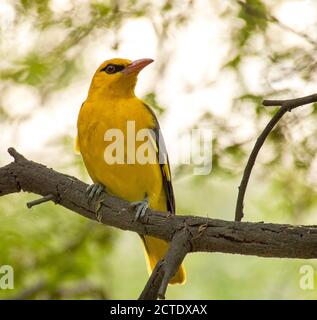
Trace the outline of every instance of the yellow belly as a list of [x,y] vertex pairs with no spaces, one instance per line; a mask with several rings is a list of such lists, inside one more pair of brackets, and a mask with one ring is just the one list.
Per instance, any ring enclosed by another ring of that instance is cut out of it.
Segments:
[[[131,164],[126,163],[127,153],[132,154],[135,152],[128,149],[132,147],[127,142],[127,121],[134,121],[135,125],[135,131],[146,128],[153,128],[155,124],[152,116],[142,102],[137,99],[130,99],[132,100],[118,101],[117,105],[108,106],[103,103],[98,102],[86,102],[81,108],[78,120],[78,139],[80,151],[89,174],[94,182],[98,182],[102,184],[106,187],[107,192],[129,201],[136,201],[141,200],[148,196],[150,208],[158,210],[166,210],[166,199],[163,187],[160,167],[158,163],[150,164],[151,163],[141,164],[136,159],[135,163]],[[118,163],[109,164],[105,159],[105,153],[106,149],[114,141],[105,141],[105,133],[111,129],[118,129],[123,133],[124,139],[124,164]],[[137,141],[135,145],[136,151],[142,143]]]

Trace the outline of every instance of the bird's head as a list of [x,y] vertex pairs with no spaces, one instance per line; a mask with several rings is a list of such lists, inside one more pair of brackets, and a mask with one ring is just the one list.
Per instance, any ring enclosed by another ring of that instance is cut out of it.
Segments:
[[137,81],[137,77],[140,71],[154,60],[150,59],[141,59],[133,61],[126,59],[115,58],[115,59],[108,60],[102,63],[94,74],[89,91],[89,94],[93,94],[95,93],[103,95],[114,96],[126,97],[134,95],[134,89]]

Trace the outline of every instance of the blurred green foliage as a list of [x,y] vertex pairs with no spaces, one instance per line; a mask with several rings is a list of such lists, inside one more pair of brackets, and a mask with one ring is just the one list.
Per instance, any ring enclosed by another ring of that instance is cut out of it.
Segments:
[[[264,108],[261,104],[263,98],[300,96],[300,91],[272,87],[272,83],[294,75],[304,84],[315,80],[317,43],[310,36],[287,27],[272,14],[276,2],[267,0],[223,1],[218,0],[209,4],[228,25],[230,49],[222,68],[223,72],[232,72],[236,78],[237,94],[226,116],[207,111],[199,120],[211,125],[216,134],[213,141],[213,176],[190,177],[189,172],[191,168],[184,166],[175,167],[175,186],[179,212],[204,215],[224,219],[233,219],[236,187],[248,156],[256,136],[245,137],[237,134],[244,123],[252,123],[259,133],[277,108]],[[15,290],[0,290],[0,298],[43,299],[94,298],[137,298],[147,278],[138,236],[130,233],[124,233],[93,223],[52,204],[46,204],[27,211],[24,203],[35,196],[13,195],[0,199],[0,263],[15,266]],[[41,46],[35,45],[25,52],[17,47],[7,51],[5,45],[5,37],[0,37],[0,60],[7,62],[0,64],[1,92],[17,84],[27,85],[38,91],[43,103],[51,95],[68,87],[80,75],[84,49],[89,38],[101,32],[111,35],[110,47],[116,51],[120,46],[119,30],[127,20],[145,18],[152,21],[159,50],[167,43],[170,30],[180,33],[192,19],[192,9],[196,1],[150,1],[146,0],[98,1],[88,2],[83,10],[72,10],[57,14],[52,9],[52,1],[21,0],[12,2],[16,13],[13,28],[29,20],[34,30],[42,35]],[[317,126],[305,125],[317,122],[317,107],[313,105],[287,115],[269,137],[256,165],[247,197],[246,210],[248,219],[295,223],[310,223],[315,220],[316,200],[316,181],[312,176],[317,148]],[[187,257],[188,282],[186,286],[169,288],[168,297],[185,299],[196,298],[279,298],[316,298],[315,291],[305,292],[298,287],[298,268],[306,262],[295,260],[280,260],[213,254],[198,254]],[[263,80],[262,90],[252,90],[243,67],[254,56],[265,62],[260,74]],[[307,45],[297,44],[290,49],[271,43],[274,27],[303,39]],[[79,157],[73,156],[57,165],[56,169],[70,170],[80,178],[87,177]],[[0,127],[17,121],[5,107],[6,101],[0,94]],[[154,88],[143,98],[160,114],[166,111],[158,99]],[[56,144],[66,150],[72,150],[72,136],[59,136]],[[168,56],[160,58],[160,76],[162,80],[170,62]],[[244,122],[233,124],[231,120],[244,118]],[[312,11],[317,9],[312,3]],[[254,45],[261,42],[262,46]]]

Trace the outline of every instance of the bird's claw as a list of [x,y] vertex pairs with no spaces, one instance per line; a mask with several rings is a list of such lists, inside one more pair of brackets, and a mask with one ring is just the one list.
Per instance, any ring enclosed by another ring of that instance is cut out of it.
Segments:
[[88,199],[90,203],[94,197],[99,197],[102,192],[105,191],[105,187],[101,184],[99,183],[95,183],[90,185],[89,185],[86,190],[86,191],[88,195]]
[[136,209],[135,220],[141,219],[145,216],[146,212],[149,207],[149,202],[147,196],[146,198],[140,201],[136,201],[131,203],[131,206],[135,208]]
[[100,222],[102,219],[102,215],[100,211],[104,199],[102,196],[99,200],[99,198],[102,193],[102,192],[106,192],[105,188],[102,184],[98,183],[93,183],[95,184],[92,184],[87,187],[86,191],[88,195],[88,200],[89,204],[91,202],[93,198],[96,198],[97,202],[95,210],[96,215],[96,219]]

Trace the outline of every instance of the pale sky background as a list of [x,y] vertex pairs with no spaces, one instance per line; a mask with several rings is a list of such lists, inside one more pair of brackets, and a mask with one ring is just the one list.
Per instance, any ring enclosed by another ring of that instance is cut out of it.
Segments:
[[[155,83],[159,103],[167,108],[167,112],[160,119],[163,132],[172,163],[178,158],[179,133],[195,122],[206,110],[228,117],[231,103],[237,92],[236,80],[233,73],[219,68],[230,56],[230,45],[227,20],[221,19],[215,13],[215,8],[209,5],[207,0],[197,0],[188,24],[180,30],[173,30],[169,35],[169,40],[164,48],[159,48],[151,22],[146,18],[131,19],[125,22],[119,34],[121,44],[118,52],[110,50],[111,38],[108,32],[104,35],[100,30],[88,36],[84,49],[84,58],[81,71],[68,88],[57,91],[50,96],[43,107],[36,89],[25,85],[12,85],[3,90],[2,100],[5,108],[11,115],[21,116],[33,112],[31,119],[18,126],[13,123],[9,126],[2,127],[0,146],[0,161],[5,163],[11,160],[6,153],[8,147],[13,146],[27,156],[50,165],[63,159],[61,154],[56,154],[51,147],[56,136],[63,133],[70,133],[74,138],[76,134],[76,122],[79,109],[86,96],[93,73],[102,61],[117,56],[131,59],[152,58],[156,61],[141,72],[136,90],[137,94],[141,96],[149,92]],[[0,0],[1,35],[5,40],[0,50],[0,64],[4,65],[12,63],[9,57],[26,54],[35,42],[40,50],[47,50],[57,40],[53,35],[49,41],[45,34],[40,34],[34,31],[31,20],[25,21],[16,28],[12,28],[10,21],[14,20],[15,12],[12,6],[12,0]],[[314,0],[303,0],[301,1],[271,1],[274,5],[273,13],[285,24],[299,31],[309,31],[316,19],[317,12],[312,10]],[[262,83],[261,72],[264,62],[261,57],[252,57],[244,65],[247,85],[255,92],[260,91]],[[81,23],[84,19],[88,1],[52,0],[51,7],[57,16],[65,10],[73,10],[76,3],[76,14]],[[290,46],[295,43],[300,43],[304,46],[310,45],[292,33],[281,31],[277,26],[272,26],[272,44]],[[292,88],[303,95],[313,93],[315,88],[303,83],[295,77],[272,83],[273,88]],[[158,74],[158,67],[167,53],[172,60],[162,81]],[[236,133],[255,136],[257,128],[251,123],[244,123],[243,132]],[[214,84],[207,87],[199,86],[206,79]],[[63,37],[59,30],[55,30],[56,37]],[[242,119],[232,119],[233,123],[244,120]],[[263,46],[262,42],[254,45]],[[193,90],[186,90],[189,85]],[[219,10],[222,5],[219,1]],[[4,86],[0,84],[0,90]]]

